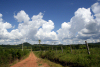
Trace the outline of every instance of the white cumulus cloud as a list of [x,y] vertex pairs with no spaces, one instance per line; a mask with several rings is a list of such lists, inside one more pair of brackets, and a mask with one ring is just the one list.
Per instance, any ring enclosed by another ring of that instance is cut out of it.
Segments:
[[[16,17],[14,14],[14,18],[16,18],[16,19],[21,22],[24,21],[23,23],[19,23],[18,28],[18,30],[16,31],[15,29],[14,31],[12,29],[11,33],[13,31],[14,32],[18,32],[17,33],[16,35],[14,34],[13,36],[17,36],[18,33],[18,35],[19,37],[23,39],[27,39],[27,42],[29,40],[33,41],[37,40],[38,42],[39,39],[44,40],[52,40],[50,41],[55,40],[57,40],[57,34],[53,31],[52,31],[54,28],[54,22],[53,24],[52,20],[47,21],[43,20],[43,13],[40,12],[38,15],[33,15],[31,19],[33,20],[29,21],[31,20],[27,20],[27,24],[26,25],[26,20],[24,20],[25,18],[23,20],[23,16],[23,15],[27,16],[26,19],[30,18],[28,16],[28,14],[24,13],[26,12],[21,10],[19,13],[18,12]],[[19,19],[19,18],[17,19],[17,17],[19,17],[19,14],[21,18],[22,16],[22,18]],[[19,39],[16,37],[15,37],[15,38]],[[43,28],[40,28],[41,27]]]
[[56,32],[52,31],[54,28],[54,24],[50,19],[49,21],[43,24],[42,26],[43,27],[38,30],[40,31],[38,31],[36,36],[39,36],[37,37],[43,40],[48,40],[49,41],[54,40],[58,40]]
[[4,41],[3,40],[9,39],[9,32],[6,30],[12,28],[12,25],[11,24],[7,22],[3,22],[2,16],[3,16],[0,12],[0,40]]
[[[90,38],[95,39],[93,40],[98,39],[100,38],[100,4],[98,2],[94,4],[90,7],[92,8],[78,8],[78,9],[79,10],[75,11],[75,15],[71,18],[70,22],[67,22],[66,25],[64,21],[64,24],[63,22],[60,29],[58,31],[57,29],[59,39],[62,39],[64,43],[65,39],[66,40],[68,44],[68,40],[75,40],[77,38],[78,41],[82,40],[86,40],[90,39],[91,40]],[[92,9],[92,11],[94,12],[94,16],[91,12],[90,9]],[[93,17],[96,16],[96,18]]]
[[67,38],[71,37],[68,35],[70,34],[69,30],[71,27],[72,26],[68,23],[65,22],[61,24],[61,27],[58,31],[57,29],[59,39]]
[[[84,43],[83,41],[87,40],[89,42],[95,42],[100,41],[100,3],[99,2],[95,3],[91,6],[91,8],[79,8],[75,11],[74,15],[70,20],[69,22],[64,22],[61,24],[61,28],[59,28],[56,32],[52,30],[55,28],[54,22],[51,20],[46,21],[46,20],[43,19],[44,14],[40,12],[39,14],[35,15],[34,15],[30,18],[28,14],[23,10],[19,11],[16,15],[14,13],[14,17],[18,22],[22,22],[18,24],[18,28],[17,29],[13,28],[10,33],[9,31],[8,33],[8,29],[9,29],[13,27],[10,23],[6,22],[3,21],[2,16],[3,16],[0,12],[0,43],[8,44],[8,43],[10,44],[21,43],[25,41],[29,42],[33,44],[33,43],[37,43],[40,38],[43,44],[44,43],[49,43],[55,41],[55,42],[60,41],[57,43],[61,43],[63,42],[65,44],[80,43]],[[93,15],[91,11],[89,10],[91,9],[94,13]]]
[[96,13],[100,13],[100,3],[96,2],[98,3],[94,3],[91,7],[93,12]]
[[24,10],[22,10],[18,13],[16,14],[18,15],[14,15],[14,18],[18,20],[18,22],[22,22],[22,21],[26,23],[31,19],[29,18],[28,14],[26,14]]

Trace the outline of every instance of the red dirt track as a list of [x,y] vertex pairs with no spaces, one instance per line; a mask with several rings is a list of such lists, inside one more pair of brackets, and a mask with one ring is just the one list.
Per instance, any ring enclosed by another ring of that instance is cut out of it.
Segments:
[[31,52],[28,58],[25,59],[20,62],[17,63],[10,67],[45,67],[45,65],[41,66],[38,66],[37,62],[38,58],[34,55],[32,51]]

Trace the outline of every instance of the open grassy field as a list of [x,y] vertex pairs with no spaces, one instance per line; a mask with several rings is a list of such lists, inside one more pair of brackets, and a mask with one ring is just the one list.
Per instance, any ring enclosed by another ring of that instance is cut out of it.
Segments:
[[65,50],[64,48],[63,54],[61,50],[56,51],[54,50],[44,51],[46,52],[42,51],[38,51],[34,53],[37,54],[39,57],[49,59],[49,60],[54,62],[57,63],[58,63],[64,66],[64,67],[68,66],[71,67],[75,67],[73,66],[78,67],[100,67],[100,48],[90,48],[90,54],[89,56],[86,49],[76,49],[72,50],[72,54],[71,51],[68,49]]

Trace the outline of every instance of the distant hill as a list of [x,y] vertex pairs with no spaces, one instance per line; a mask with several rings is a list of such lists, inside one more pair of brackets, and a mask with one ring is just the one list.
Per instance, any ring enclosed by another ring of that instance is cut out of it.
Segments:
[[26,46],[31,46],[31,44],[27,42],[24,42],[23,45]]
[[57,44],[60,45],[64,45],[62,44]]
[[50,44],[33,44],[36,45],[40,45],[45,46]]
[[[23,45],[26,46],[31,46],[31,44],[27,42],[24,42]],[[21,45],[23,44],[18,44]]]

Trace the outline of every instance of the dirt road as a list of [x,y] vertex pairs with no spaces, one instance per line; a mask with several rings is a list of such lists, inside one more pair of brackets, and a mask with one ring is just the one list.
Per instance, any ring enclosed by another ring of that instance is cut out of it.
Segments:
[[10,67],[48,67],[48,66],[45,62],[45,65],[43,64],[44,65],[40,64],[42,65],[37,64],[38,60],[38,58],[34,55],[32,51],[31,52],[28,58],[25,59],[20,62],[17,63]]

